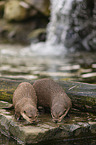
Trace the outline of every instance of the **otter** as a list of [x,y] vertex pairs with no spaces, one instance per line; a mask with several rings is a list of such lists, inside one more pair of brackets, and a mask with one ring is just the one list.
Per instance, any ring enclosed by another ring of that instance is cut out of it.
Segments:
[[13,95],[13,105],[15,109],[15,115],[18,121],[18,118],[19,120],[21,116],[26,120],[31,123],[33,123],[37,121],[38,112],[37,107],[37,97],[35,91],[33,87],[30,83],[26,82],[23,82],[19,84]]
[[49,107],[51,111],[51,115],[53,119],[51,119],[55,122],[61,122],[66,115],[70,109],[72,105],[71,100],[67,95],[61,86],[51,79],[46,78],[44,79],[40,79],[34,82],[33,86],[36,92],[37,98],[37,104],[40,106],[45,107]]

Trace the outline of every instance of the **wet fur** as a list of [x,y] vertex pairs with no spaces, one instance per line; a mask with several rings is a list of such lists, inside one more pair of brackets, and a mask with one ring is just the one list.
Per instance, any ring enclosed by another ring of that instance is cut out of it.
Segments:
[[30,83],[26,82],[24,82],[20,84],[19,85],[15,91],[13,95],[13,105],[15,109],[15,115],[17,119],[18,120],[22,115],[23,117],[23,118],[27,120],[27,121],[31,123],[37,120],[38,113],[37,108],[37,97],[35,91],[33,87]]
[[37,102],[39,106],[48,107],[50,108],[52,117],[53,119],[53,121],[58,122],[60,122],[66,115],[70,109],[72,105],[71,100],[64,91],[63,88],[54,81],[50,79],[49,79],[45,78],[47,79],[42,79],[35,81],[35,83],[33,85],[34,89],[35,89],[38,100]]

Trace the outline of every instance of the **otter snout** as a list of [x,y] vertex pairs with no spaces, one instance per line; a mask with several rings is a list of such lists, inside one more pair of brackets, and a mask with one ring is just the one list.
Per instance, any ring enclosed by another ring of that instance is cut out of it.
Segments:
[[58,118],[53,118],[53,122],[57,123],[61,122],[61,119],[60,118],[56,119]]
[[58,119],[53,119],[53,122],[58,123]]

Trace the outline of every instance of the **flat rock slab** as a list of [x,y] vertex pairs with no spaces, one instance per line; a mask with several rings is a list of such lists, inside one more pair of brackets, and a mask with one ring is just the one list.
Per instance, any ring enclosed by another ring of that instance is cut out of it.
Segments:
[[70,113],[69,112],[70,117],[66,117],[61,123],[57,123],[57,124],[52,122],[52,119],[50,114],[43,114],[39,115],[38,119],[39,121],[38,123],[34,125],[30,124],[26,121],[25,120],[19,121],[16,120],[14,114],[14,110],[11,111],[3,109],[2,108],[9,105],[9,103],[2,101],[0,101],[0,132],[9,137],[11,137],[18,141],[21,144],[32,144],[37,143],[42,141],[51,140],[56,141],[56,139],[62,140],[63,139],[68,139],[84,137],[93,136],[96,134],[96,116],[93,114],[81,112],[77,110],[73,110],[73,108]]

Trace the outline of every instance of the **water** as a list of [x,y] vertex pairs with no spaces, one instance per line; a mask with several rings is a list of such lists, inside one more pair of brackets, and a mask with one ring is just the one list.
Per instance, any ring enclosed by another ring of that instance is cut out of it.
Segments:
[[96,84],[96,53],[88,52],[79,52],[66,54],[58,55],[39,55],[40,51],[37,55],[29,49],[31,48],[24,48],[21,46],[6,45],[2,45],[0,48],[1,48],[1,52],[0,63],[1,61],[0,68],[0,77],[12,78],[17,79],[35,79],[47,77],[53,78],[55,80],[64,80],[79,81],[83,82],[94,83]]
[[72,11],[72,5],[74,1],[75,0],[59,0],[61,1],[55,0],[51,0],[51,19],[49,24],[48,25],[47,30],[48,34],[47,35],[47,41],[51,42],[53,44],[58,43],[63,45],[64,47],[64,42],[65,42],[68,31],[70,27],[70,23],[72,18],[71,19],[72,15],[71,17]]

